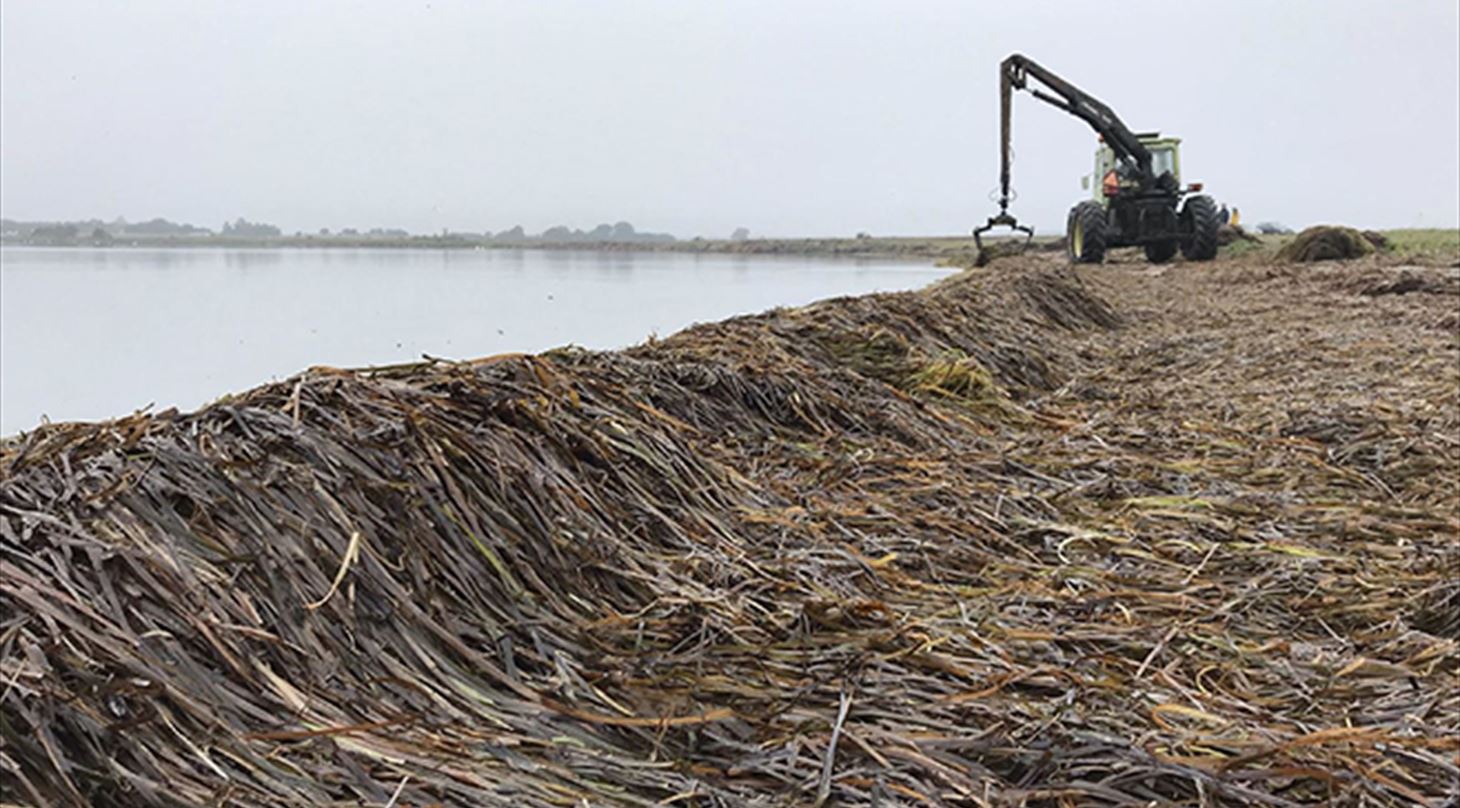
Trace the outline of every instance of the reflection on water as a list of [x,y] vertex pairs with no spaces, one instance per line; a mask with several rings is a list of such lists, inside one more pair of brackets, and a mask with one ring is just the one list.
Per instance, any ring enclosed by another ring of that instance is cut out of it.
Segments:
[[947,273],[922,264],[732,255],[519,250],[6,249],[0,250],[0,435],[35,426],[43,415],[55,421],[114,417],[148,405],[193,408],[217,396],[287,376],[311,365],[360,366],[411,361],[424,355],[463,359],[511,351],[538,351],[569,343],[595,348],[621,347],[698,322],[839,295],[919,287]]

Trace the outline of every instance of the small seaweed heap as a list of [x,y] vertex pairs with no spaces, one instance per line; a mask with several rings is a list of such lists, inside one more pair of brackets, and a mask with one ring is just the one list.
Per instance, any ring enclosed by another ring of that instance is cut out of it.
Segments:
[[[968,273],[921,292],[842,299],[704,326],[623,352],[562,351],[370,371],[315,370],[197,411],[43,428],[5,443],[0,460],[0,766],[8,799],[64,805],[879,805],[1395,803],[1453,797],[1460,710],[1454,593],[1443,548],[1456,529],[1457,417],[1451,388],[1432,372],[1456,352],[1445,334],[1378,311],[1361,373],[1398,380],[1405,404],[1371,412],[1339,410],[1300,392],[1330,385],[1272,343],[1265,367],[1203,353],[1239,306],[1218,272],[1131,275],[1130,284],[1199,282],[1228,315],[1124,320],[1080,277],[1033,257]],[[1323,294],[1367,306],[1434,306],[1435,296],[1362,297],[1330,285]],[[1147,305],[1155,291],[1105,289]],[[1409,352],[1403,377],[1385,353]]]
[[1363,233],[1351,227],[1319,225],[1307,228],[1281,247],[1278,252],[1278,259],[1289,262],[1311,262],[1329,260],[1346,260],[1360,258],[1375,253],[1376,245]]

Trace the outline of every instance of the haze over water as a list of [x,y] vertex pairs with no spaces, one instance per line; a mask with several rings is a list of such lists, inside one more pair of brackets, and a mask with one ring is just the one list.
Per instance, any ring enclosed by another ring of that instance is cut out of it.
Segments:
[[0,251],[0,435],[34,427],[44,415],[54,421],[112,418],[146,406],[192,409],[229,392],[238,392],[316,365],[354,367],[416,361],[423,354],[461,360],[512,351],[535,352],[570,343],[590,348],[615,348],[671,333],[693,323],[846,294],[917,288],[949,273],[923,264],[757,256],[515,250],[390,250],[74,249],[6,248]]

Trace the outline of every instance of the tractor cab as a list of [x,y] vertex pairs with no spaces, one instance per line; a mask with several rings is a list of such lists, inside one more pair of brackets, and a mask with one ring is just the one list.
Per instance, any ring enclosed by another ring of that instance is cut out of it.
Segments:
[[[1111,198],[1125,190],[1137,187],[1135,177],[1125,177],[1113,150],[1101,140],[1101,144],[1096,153],[1094,174],[1082,177],[1082,189],[1093,190],[1092,197],[1103,206],[1109,204]],[[1171,187],[1180,187],[1180,169],[1179,146],[1181,139],[1176,137],[1161,137],[1158,132],[1137,134],[1138,139],[1151,152],[1153,173],[1158,177],[1169,172],[1172,177]]]

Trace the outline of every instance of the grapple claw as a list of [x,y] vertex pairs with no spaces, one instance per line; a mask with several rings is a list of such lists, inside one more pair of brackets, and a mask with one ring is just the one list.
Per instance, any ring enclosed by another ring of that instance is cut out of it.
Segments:
[[[983,266],[995,257],[1002,255],[1009,255],[1020,254],[1028,249],[1034,234],[1033,227],[1019,225],[1017,219],[1002,209],[999,214],[989,218],[986,224],[975,229],[973,233],[978,252],[975,265]],[[982,239],[983,234],[996,227],[1008,227],[1015,231],[1025,233],[1025,238],[1023,242],[1011,248],[1003,247],[996,252],[985,248]]]

